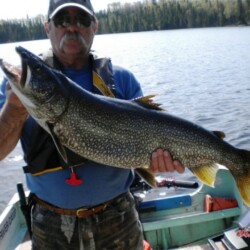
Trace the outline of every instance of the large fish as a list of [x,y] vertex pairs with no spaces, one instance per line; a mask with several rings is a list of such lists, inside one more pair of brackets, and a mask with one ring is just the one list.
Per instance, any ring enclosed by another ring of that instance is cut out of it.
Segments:
[[[22,72],[21,77],[18,69],[2,60],[0,64],[11,84],[13,90],[27,109],[30,114],[53,138],[59,151],[67,162],[67,157],[64,150],[64,146],[90,160],[111,166],[125,168],[148,169],[150,164],[150,158],[153,151],[158,148],[165,148],[171,153],[174,159],[178,159],[186,166],[203,182],[208,185],[213,186],[219,164],[226,166],[231,172],[234,177],[242,198],[246,204],[250,207],[250,151],[237,149],[223,140],[223,132],[211,132],[186,120],[173,116],[161,110],[146,97],[130,101],[116,99],[93,94],[81,88],[61,73],[47,66],[40,58],[20,46],[16,48],[22,60]],[[155,180],[149,180],[153,185]]]

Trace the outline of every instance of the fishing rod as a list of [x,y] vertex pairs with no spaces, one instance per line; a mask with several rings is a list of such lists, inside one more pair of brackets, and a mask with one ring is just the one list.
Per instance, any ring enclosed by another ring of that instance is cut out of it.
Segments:
[[157,182],[157,186],[160,187],[169,187],[167,188],[173,187],[177,187],[186,188],[195,189],[199,187],[199,186],[198,182],[192,181],[175,180],[173,179],[164,179],[159,182]]
[[[171,179],[167,178],[163,179],[161,178],[160,180],[156,180],[157,186],[159,188],[167,187],[168,188],[174,187],[175,188],[181,188],[196,189],[199,187],[199,183],[195,181],[191,181],[179,180]],[[131,187],[131,190],[132,192],[145,191],[152,189],[153,188],[144,181],[144,180],[137,176],[135,176],[135,180]]]

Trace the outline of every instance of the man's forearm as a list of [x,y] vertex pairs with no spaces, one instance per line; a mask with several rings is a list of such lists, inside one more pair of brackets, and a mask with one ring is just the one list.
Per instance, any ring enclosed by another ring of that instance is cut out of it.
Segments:
[[1,133],[0,140],[0,160],[4,159],[15,147],[20,137],[23,126],[25,121],[26,121],[28,114],[26,110],[24,108],[18,107],[12,104],[7,101],[4,105],[0,112],[0,129]]

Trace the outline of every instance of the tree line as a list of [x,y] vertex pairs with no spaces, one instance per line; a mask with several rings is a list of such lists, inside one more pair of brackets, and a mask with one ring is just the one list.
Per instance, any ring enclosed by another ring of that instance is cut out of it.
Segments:
[[162,30],[171,29],[204,27],[214,27],[230,25],[250,25],[250,0],[157,0],[148,0],[143,2],[138,2],[131,4],[114,3],[109,5],[107,11],[102,11],[98,13],[99,23],[99,32],[103,33],[130,32],[137,31]]
[[25,41],[43,39],[47,37],[46,33],[44,29],[43,24],[45,20],[45,16],[41,15],[38,16],[34,18],[32,18],[27,17],[27,18],[20,19],[4,20],[0,20],[0,43],[4,43],[21,41]]
[[[123,32],[132,32],[158,30],[205,27],[216,27],[232,25],[250,25],[250,0],[145,0],[132,3],[127,3],[123,4],[116,2],[108,5],[106,10],[100,11],[96,13],[99,23],[99,27],[98,34],[116,33]],[[43,27],[46,16],[40,15],[34,18],[29,18],[9,20],[0,20],[0,43],[30,40],[43,39],[47,37]]]

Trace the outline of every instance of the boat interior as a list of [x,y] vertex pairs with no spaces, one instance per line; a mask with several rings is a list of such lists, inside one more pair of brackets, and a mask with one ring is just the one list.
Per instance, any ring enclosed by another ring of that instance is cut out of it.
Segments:
[[[181,180],[179,176],[159,176],[157,182],[161,183],[161,187],[156,189],[149,188],[144,184],[140,187],[132,190],[136,199],[144,234],[146,241],[150,243],[152,250],[183,249],[197,250],[202,249],[226,250],[237,249],[250,249],[250,210],[243,204],[232,176],[227,169],[221,168],[217,174],[214,188],[202,184],[191,174],[189,179]],[[0,249],[7,250],[24,250],[31,249],[31,244],[25,220],[20,207],[19,198],[18,194],[15,194],[0,217]]]

